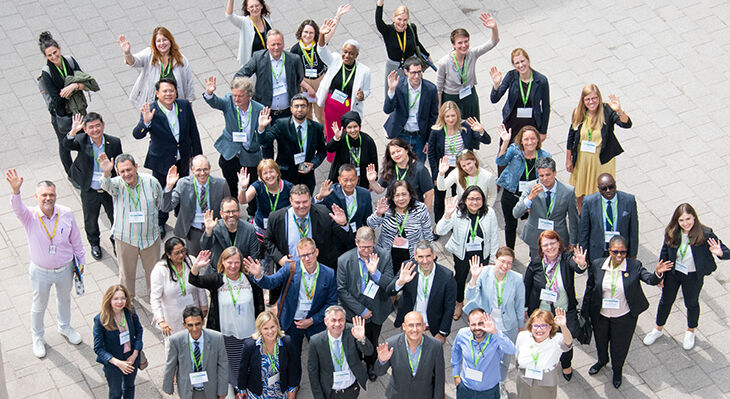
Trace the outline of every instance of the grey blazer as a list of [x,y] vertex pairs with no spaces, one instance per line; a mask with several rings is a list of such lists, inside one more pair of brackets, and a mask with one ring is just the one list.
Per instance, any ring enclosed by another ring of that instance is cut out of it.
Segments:
[[233,141],[232,131],[239,131],[238,120],[238,110],[233,100],[231,93],[226,94],[223,98],[217,97],[214,92],[210,98],[204,98],[208,105],[223,112],[225,122],[225,126],[215,143],[214,146],[224,159],[229,160],[236,156],[239,156],[241,166],[252,167],[256,167],[262,158],[261,144],[256,133],[258,125],[258,116],[263,107],[260,103],[250,100],[251,114],[251,122],[249,134],[250,140],[249,150],[245,150],[242,143]]
[[[176,375],[177,380],[178,394],[181,399],[192,399],[193,393],[189,375],[193,370],[192,362],[188,340],[189,334],[187,330],[182,330],[172,335],[169,339],[169,351],[167,357],[163,380],[163,391],[169,394],[174,394],[173,379]],[[206,399],[216,399],[220,396],[228,395],[228,359],[222,335],[215,331],[203,328],[204,344],[202,365],[208,376],[208,382],[204,383],[204,393]]]
[[[188,235],[194,220],[196,208],[196,201],[195,185],[193,184],[194,176],[190,175],[179,179],[175,187],[171,191],[163,193],[163,200],[161,208],[162,212],[170,212],[180,203],[180,208],[176,223],[173,230],[173,234],[184,239]],[[218,216],[220,212],[220,203],[223,198],[231,195],[226,180],[221,178],[209,176],[209,209],[213,210],[215,216]]]
[[392,258],[389,251],[376,247],[372,251],[379,256],[378,270],[382,274],[378,283],[379,288],[373,300],[362,294],[360,274],[360,266],[357,248],[353,248],[339,257],[337,263],[337,284],[340,304],[346,309],[346,319],[351,321],[353,316],[360,315],[367,309],[372,310],[373,316],[367,321],[382,325],[393,310],[393,305],[387,291],[388,286],[393,278]]
[[[234,244],[230,241],[230,236],[223,220],[219,220],[214,229],[210,237],[203,233],[200,239],[200,246],[202,250],[211,250],[211,258],[210,267],[215,269],[217,266],[218,259],[223,251]],[[251,257],[255,259],[259,258],[260,244],[253,225],[239,218],[235,238],[235,245],[241,252],[244,257]]]
[[[603,213],[601,193],[594,193],[586,196],[582,204],[580,227],[579,242],[582,247],[587,250],[587,257],[591,260],[604,257],[603,252],[605,248],[605,219]],[[618,216],[614,230],[619,232],[628,242],[628,255],[633,258],[637,257],[639,236],[638,215],[636,201],[634,195],[623,192],[617,191],[616,195],[617,201],[617,209],[613,211],[614,217]]]
[[[333,377],[334,367],[328,341],[328,331],[326,330],[312,336],[309,346],[308,367],[309,376],[312,393],[315,399],[329,398],[333,383]],[[347,326],[343,332],[343,348],[348,365],[355,377],[358,384],[365,390],[368,379],[365,366],[359,355],[360,354],[367,356],[372,354],[374,350],[372,343],[366,338],[364,344],[355,340],[351,333],[351,327]]]
[[[562,183],[556,180],[554,192],[555,197],[552,211],[548,219],[554,221],[554,229],[560,236],[564,244],[578,244],[578,239],[579,217],[577,209],[576,199],[573,187]],[[545,192],[541,192],[532,202],[529,212],[529,216],[521,234],[521,237],[534,251],[537,247],[537,241],[540,234],[543,230],[538,229],[539,218],[546,218],[547,209]],[[513,216],[518,219],[528,210],[524,202],[535,183],[531,183],[523,192],[520,199],[515,206],[513,210]],[[569,224],[566,223],[566,216],[569,220]]]
[[402,398],[422,398],[443,399],[445,395],[445,365],[442,344],[434,338],[424,335],[422,352],[415,376],[412,376],[407,351],[405,333],[401,333],[386,340],[389,348],[394,348],[392,356],[386,364],[381,364],[379,360],[374,363],[374,372],[380,376],[384,375],[390,366],[392,370],[392,375],[386,390],[387,399]]
[[[273,80],[271,68],[271,60],[269,50],[259,50],[253,54],[252,58],[235,74],[234,78],[240,76],[250,77],[256,74],[256,81],[253,99],[265,106],[271,106],[273,95]],[[283,51],[281,56],[285,57],[284,63],[284,67],[286,75],[287,91],[290,100],[296,94],[300,92],[300,84],[304,76],[304,69],[301,61],[301,57],[287,51]]]

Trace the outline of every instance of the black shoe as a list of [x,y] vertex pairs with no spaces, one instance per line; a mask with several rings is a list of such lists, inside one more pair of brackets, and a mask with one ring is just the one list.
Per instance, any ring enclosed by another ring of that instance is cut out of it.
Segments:
[[165,236],[166,236],[166,232],[165,225],[161,225],[163,226],[159,226],[160,234],[160,239],[163,240],[164,240]]
[[564,373],[562,374],[565,380],[567,381],[571,381],[573,374],[572,370],[570,373]]
[[92,257],[96,260],[100,260],[102,258],[102,254],[100,246],[97,244],[91,246],[91,253]]
[[115,240],[113,235],[112,234],[109,238],[110,241],[112,246],[114,256],[117,257],[116,247],[115,244]]
[[613,378],[613,386],[617,389],[621,386],[622,382],[622,376],[620,375],[614,375]]
[[588,372],[590,376],[591,375],[594,375],[598,373],[605,365],[605,364],[598,362],[591,366],[591,367]]
[[367,365],[367,369],[368,379],[372,382],[373,382],[377,379],[377,375],[375,374],[374,369],[372,365]]
[[433,235],[433,241],[438,241],[441,237],[441,236],[435,233]]

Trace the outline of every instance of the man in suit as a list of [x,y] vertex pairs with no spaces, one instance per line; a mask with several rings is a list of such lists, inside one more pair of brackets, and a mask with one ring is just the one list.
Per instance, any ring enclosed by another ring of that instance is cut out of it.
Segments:
[[227,248],[231,246],[238,248],[243,257],[258,257],[260,250],[260,244],[256,234],[255,229],[252,224],[246,222],[240,218],[241,214],[238,200],[233,197],[229,196],[224,198],[220,203],[220,214],[221,220],[214,218],[214,213],[212,209],[207,210],[204,217],[205,231],[200,240],[200,246],[201,250],[211,250],[211,261],[208,270],[213,273],[217,273],[217,266],[218,260],[222,252]]
[[574,190],[572,186],[566,185],[556,180],[555,161],[550,157],[537,159],[535,166],[537,171],[539,182],[535,182],[528,185],[513,210],[513,216],[517,219],[521,218],[523,214],[529,210],[529,216],[521,234],[521,238],[530,247],[530,257],[535,260],[538,256],[537,239],[543,230],[554,230],[559,234],[563,242],[568,243],[572,246],[578,243],[578,234],[579,218]]
[[187,176],[180,179],[176,164],[171,166],[168,172],[163,196],[162,211],[169,212],[179,206],[179,211],[173,232],[174,236],[187,239],[187,250],[190,255],[197,256],[201,249],[200,245],[201,237],[205,228],[204,219],[205,212],[210,209],[215,214],[220,212],[220,204],[222,199],[231,195],[226,179],[210,176],[210,164],[206,156],[201,154],[194,157],[192,161],[192,168],[193,176]]
[[331,305],[325,311],[325,323],[328,329],[313,336],[310,340],[308,362],[309,377],[312,393],[315,399],[353,399],[358,397],[360,388],[366,389],[367,377],[365,367],[360,359],[362,355],[368,356],[374,352],[373,344],[365,337],[364,319],[355,316],[352,328],[346,328],[345,310],[341,306]]
[[306,118],[308,107],[308,101],[305,95],[301,93],[293,96],[291,102],[291,118],[280,118],[273,123],[270,114],[274,112],[265,107],[259,114],[258,131],[262,142],[269,145],[276,139],[278,146],[278,151],[276,159],[284,179],[294,184],[305,184],[312,193],[315,185],[315,169],[320,166],[326,155],[323,127],[320,123]]
[[400,137],[411,145],[421,161],[425,162],[427,151],[426,145],[432,127],[437,119],[439,111],[439,101],[437,88],[432,82],[422,79],[423,73],[423,64],[415,55],[405,60],[404,67],[405,77],[399,80],[396,70],[388,75],[388,90],[382,111],[389,115],[384,125],[389,139]]
[[[374,230],[367,225],[357,230],[355,242],[356,247],[341,255],[338,260],[337,281],[340,302],[346,311],[346,316],[349,321],[358,315],[366,320],[365,333],[369,341],[377,344],[383,323],[394,309],[387,290],[393,278],[393,272],[392,259],[389,251],[374,247],[375,237]],[[369,380],[374,381],[377,377],[373,368],[377,355],[365,356]]]
[[392,366],[392,375],[386,391],[387,399],[404,398],[420,398],[443,399],[445,395],[445,365],[442,345],[438,340],[424,335],[425,325],[420,312],[412,311],[405,315],[403,326],[404,333],[391,337],[377,347],[377,354],[378,360],[375,365],[376,374],[383,376]]
[[395,328],[400,328],[407,313],[413,311],[420,313],[427,329],[431,332],[432,336],[437,339],[443,344],[450,333],[456,298],[456,283],[453,273],[445,267],[434,262],[436,252],[431,241],[422,241],[417,244],[414,255],[419,267],[411,260],[401,269],[398,279],[392,281],[387,290],[389,295],[393,296],[402,290],[403,293],[398,303],[398,309],[394,324]]
[[628,257],[636,258],[638,250],[639,233],[638,228],[638,216],[637,207],[634,195],[617,190],[617,186],[614,177],[607,172],[599,176],[597,180],[598,192],[586,196],[583,203],[581,212],[579,242],[582,248],[586,249],[588,259],[596,259],[608,256],[608,241],[615,235],[620,235],[627,239],[628,245]]
[[[241,76],[250,77],[256,75],[255,93],[253,99],[271,109],[270,117],[274,120],[291,116],[290,101],[297,93],[301,92],[301,83],[304,76],[304,69],[300,57],[294,54],[284,50],[284,36],[278,29],[271,29],[267,34],[266,45],[267,49],[255,52],[250,60],[235,74],[234,78]],[[273,158],[273,147],[265,144],[263,154],[264,158]]]
[[367,225],[366,220],[373,212],[372,207],[372,201],[370,191],[357,185],[359,180],[355,167],[350,164],[344,164],[339,168],[338,183],[333,184],[329,179],[322,183],[319,193],[315,197],[315,203],[321,203],[331,210],[334,205],[346,210],[347,219],[351,230],[356,231],[360,228]]
[[[169,78],[162,78],[156,85],[156,94],[158,101],[154,104],[147,103],[142,107],[140,120],[133,130],[132,135],[137,139],[143,139],[149,133],[151,139],[144,166],[152,171],[153,176],[157,179],[161,186],[165,188],[167,173],[172,165],[176,165],[180,176],[188,176],[190,160],[194,156],[202,153],[201,143],[196,121],[189,101],[182,99],[177,99],[177,89],[176,82]],[[165,237],[165,231],[164,226],[169,216],[167,212],[159,212],[158,219],[161,239]]]
[[[72,127],[66,136],[63,145],[69,150],[77,151],[78,153],[69,171],[70,179],[80,186],[80,193],[84,218],[84,225],[88,241],[91,247],[91,256],[98,261],[102,256],[100,245],[100,234],[98,220],[101,207],[103,206],[110,223],[114,224],[114,217],[112,197],[101,188],[101,179],[103,172],[98,161],[98,157],[102,152],[112,159],[123,152],[120,139],[116,137],[104,134],[104,122],[100,114],[90,111],[83,119],[80,114],[74,115]],[[83,133],[79,133],[83,127]]]
[[309,341],[313,335],[325,330],[324,317],[326,308],[337,304],[337,289],[334,270],[329,267],[318,262],[319,251],[311,238],[302,238],[296,246],[300,261],[293,263],[294,273],[290,274],[292,265],[282,268],[272,276],[264,275],[259,261],[244,257],[244,264],[246,268],[254,277],[254,282],[262,288],[267,289],[289,285],[285,298],[278,297],[280,308],[279,317],[281,328],[286,334],[292,338],[300,354],[303,340],[305,335]]
[[174,394],[174,378],[177,382],[178,396],[182,399],[224,399],[228,392],[228,359],[222,336],[219,332],[203,328],[203,315],[201,309],[192,305],[186,307],[183,312],[183,324],[186,329],[173,334],[169,339],[169,345],[163,379],[163,391],[168,394]]

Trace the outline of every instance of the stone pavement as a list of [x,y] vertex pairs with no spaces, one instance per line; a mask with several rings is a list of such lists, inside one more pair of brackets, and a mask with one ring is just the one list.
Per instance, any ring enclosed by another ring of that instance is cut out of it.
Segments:
[[[617,129],[617,135],[626,152],[618,158],[618,188],[636,195],[639,205],[641,232],[640,258],[650,270],[655,265],[665,225],[677,203],[689,201],[721,238],[730,238],[730,210],[725,201],[730,189],[719,183],[730,178],[728,164],[730,140],[724,128],[730,124],[728,51],[730,3],[723,0],[683,0],[591,2],[541,1],[408,0],[414,22],[418,23],[421,40],[436,60],[449,51],[448,32],[463,26],[471,32],[473,46],[485,41],[490,33],[478,23],[478,12],[490,11],[499,22],[501,43],[478,62],[483,123],[492,136],[501,118],[501,105],[489,104],[489,68],[495,64],[504,72],[510,69],[509,51],[518,46],[529,51],[534,68],[547,76],[551,82],[552,111],[546,148],[564,166],[565,142],[571,113],[578,101],[580,89],[589,82],[597,83],[605,96],[615,92],[635,124],[631,130]],[[102,113],[108,133],[123,137],[124,148],[142,163],[148,142],[134,140],[129,132],[140,116],[126,97],[138,73],[125,65],[115,39],[125,33],[135,52],[148,44],[153,27],[162,24],[171,30],[198,77],[197,93],[202,93],[204,77],[217,75],[221,94],[238,67],[234,54],[238,44],[238,31],[224,19],[225,1],[55,0],[0,0],[0,55],[3,59],[0,93],[2,133],[10,138],[0,149],[0,169],[17,168],[27,181],[22,197],[31,203],[33,183],[42,178],[57,182],[59,202],[74,209],[79,225],[83,225],[79,195],[64,178],[49,117],[34,80],[45,61],[36,44],[39,32],[50,29],[65,53],[74,55],[84,70],[95,76],[103,91],[92,95],[89,109]],[[0,268],[7,277],[0,281],[0,339],[9,397],[106,397],[106,381],[93,351],[92,318],[99,310],[103,291],[118,280],[116,262],[111,256],[108,241],[102,240],[106,256],[86,268],[87,295],[73,298],[72,323],[85,340],[78,348],[70,345],[56,333],[53,300],[46,317],[48,357],[40,361],[32,355],[29,328],[30,287],[27,275],[28,256],[24,231],[8,206],[0,207]],[[596,357],[592,346],[577,346],[573,382],[560,384],[558,397],[724,397],[729,390],[730,292],[730,271],[722,261],[717,272],[707,279],[701,296],[702,316],[695,349],[686,352],[681,348],[685,310],[679,298],[665,330],[670,334],[645,348],[640,340],[652,327],[660,290],[645,286],[652,307],[641,316],[624,372],[625,382],[619,391],[611,387],[608,370],[589,377],[586,372]],[[363,45],[359,60],[373,69],[371,96],[366,102],[363,130],[379,138],[380,150],[384,150],[383,77],[384,48],[373,23],[375,1],[357,0],[337,32],[332,44],[336,48],[353,35]],[[145,328],[144,343],[151,366],[137,376],[137,398],[165,397],[160,389],[164,365],[164,350],[158,332],[151,328],[148,298],[142,298],[141,318]],[[270,0],[274,26],[282,30],[290,47],[299,22],[309,16],[319,21],[334,14],[337,0],[283,1]],[[212,146],[223,125],[223,118],[200,99],[193,102],[205,149],[216,169],[218,156]],[[495,144],[481,149],[481,162],[494,170]],[[367,397],[383,396],[387,377],[368,385]],[[453,399],[455,390],[447,368],[447,396]],[[300,397],[311,397],[305,372]],[[9,198],[9,185],[0,183],[0,198]],[[527,247],[518,245],[518,260],[527,260]],[[397,2],[388,0],[385,15],[390,15]],[[395,334],[388,320],[383,336]],[[559,179],[566,182],[569,176],[560,166]],[[514,375],[507,385],[515,398]],[[466,323],[462,320],[454,324],[454,332]],[[577,286],[584,287],[585,277],[580,277]],[[102,236],[109,236],[106,220]],[[424,77],[435,80],[433,70]],[[450,265],[450,256],[441,256]]]

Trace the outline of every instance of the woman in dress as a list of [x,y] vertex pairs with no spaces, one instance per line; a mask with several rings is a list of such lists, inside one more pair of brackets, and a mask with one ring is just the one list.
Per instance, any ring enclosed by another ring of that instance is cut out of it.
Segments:
[[452,170],[447,159],[442,158],[439,162],[436,183],[438,190],[445,191],[455,186],[456,190],[456,197],[461,197],[467,187],[475,185],[482,189],[487,199],[486,203],[491,206],[496,202],[497,192],[496,178],[492,172],[480,166],[479,160],[473,151],[469,150],[463,150],[456,159],[456,168]]
[[378,174],[374,165],[368,165],[367,172],[367,178],[369,182],[371,190],[378,194],[382,194],[392,184],[398,181],[403,180],[407,181],[416,193],[416,199],[424,203],[429,209],[433,206],[434,196],[434,190],[433,181],[429,172],[423,163],[418,159],[411,146],[407,142],[400,138],[396,138],[387,143],[383,160],[383,164],[380,179],[378,179]]
[[252,56],[255,51],[266,49],[266,40],[268,31],[272,28],[269,9],[264,0],[244,0],[242,8],[242,16],[234,15],[234,0],[228,0],[225,11],[226,19],[236,27],[240,29],[239,44],[237,56],[237,60],[242,66],[246,64]]
[[328,179],[331,181],[337,181],[340,166],[347,164],[352,165],[356,170],[358,178],[358,185],[365,188],[369,188],[369,183],[367,179],[367,166],[372,165],[376,170],[378,166],[377,149],[375,142],[371,136],[361,131],[361,119],[359,114],[353,111],[349,111],[342,116],[340,120],[342,128],[333,123],[332,128],[334,134],[333,139],[328,142],[326,148],[327,152],[335,154],[330,170]]
[[242,168],[238,176],[239,181],[238,186],[238,199],[241,204],[246,204],[255,200],[257,204],[257,208],[254,220],[254,226],[259,237],[262,242],[266,230],[268,226],[268,218],[271,212],[284,208],[290,205],[289,198],[289,193],[293,187],[292,183],[282,179],[281,171],[277,163],[273,159],[267,158],[261,161],[257,168],[257,173],[260,178],[251,184],[250,181],[250,175],[247,168]]

